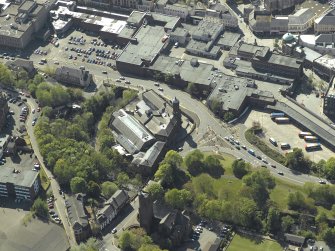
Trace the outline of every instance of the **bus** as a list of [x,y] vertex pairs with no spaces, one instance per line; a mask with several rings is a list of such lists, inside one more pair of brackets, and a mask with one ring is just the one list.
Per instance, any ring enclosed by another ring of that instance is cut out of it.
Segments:
[[275,117],[275,122],[279,124],[288,123],[290,121],[289,118],[285,117],[277,117],[276,119]]
[[290,149],[290,144],[286,143],[281,143],[280,146],[282,150],[289,149]]
[[306,142],[318,142],[318,138],[315,136],[305,136],[304,139]]
[[321,148],[321,144],[319,143],[309,143],[311,144],[306,144],[305,146],[305,150],[307,151],[320,150]]
[[285,115],[285,114],[281,112],[276,112],[278,113],[274,112],[270,114],[271,119],[277,118],[280,117],[284,117]]
[[300,139],[301,138],[304,138],[306,136],[312,136],[312,133],[308,132],[303,132],[302,130],[299,134]]
[[277,146],[277,143],[275,139],[273,138],[269,138],[270,143],[274,145],[275,146]]

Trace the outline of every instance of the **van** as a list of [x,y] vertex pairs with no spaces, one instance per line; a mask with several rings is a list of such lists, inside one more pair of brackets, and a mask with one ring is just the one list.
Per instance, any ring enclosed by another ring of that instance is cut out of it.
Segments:
[[80,66],[79,69],[84,70],[85,70],[85,67],[84,66]]

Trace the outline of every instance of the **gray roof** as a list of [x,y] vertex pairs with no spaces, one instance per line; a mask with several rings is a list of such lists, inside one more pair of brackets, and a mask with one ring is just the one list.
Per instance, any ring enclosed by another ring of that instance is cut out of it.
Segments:
[[104,207],[100,210],[97,213],[97,218],[99,223],[102,224],[109,216],[110,215],[117,213],[118,213],[121,208],[129,199],[128,193],[124,190],[117,190],[106,202]]
[[288,25],[289,21],[288,19],[276,18],[272,18],[271,21],[270,25],[271,29],[278,28],[285,28],[283,29],[288,30]]
[[317,36],[315,40],[315,43],[322,43],[331,44],[335,42],[335,34],[321,34]]
[[173,35],[183,37],[188,35],[189,33],[190,32],[186,29],[179,27],[178,27],[169,34]]
[[241,36],[239,33],[237,33],[226,31],[218,41],[218,45],[221,45],[231,47],[235,45],[237,43]]
[[265,57],[270,50],[270,48],[265,46],[259,46],[251,44],[245,43],[241,43],[241,44],[237,51],[238,55],[240,53],[247,53],[251,55],[263,57]]
[[67,209],[68,216],[71,226],[75,229],[79,229],[88,226],[88,217],[85,212],[84,208],[83,199],[83,195],[81,194],[77,194],[73,196],[72,196],[65,200],[65,204]]
[[14,169],[10,167],[4,166],[3,165],[0,169],[0,183],[11,183],[15,185],[16,186],[28,187],[30,188],[38,177],[39,176],[39,172],[30,170],[20,170],[19,173],[14,173]]
[[222,29],[223,25],[223,23],[222,22],[214,21],[211,19],[205,19],[201,20],[194,30],[191,32],[192,36],[201,36],[206,37],[212,39],[214,39],[214,36]]
[[35,69],[33,61],[29,60],[19,59],[14,60],[16,61],[8,61],[7,60],[6,65],[11,68],[17,67],[22,68],[28,72],[29,73],[31,73],[35,71]]
[[127,113],[122,109],[112,114],[113,115],[112,128],[117,134],[116,140],[130,153],[132,154],[136,152],[140,151],[147,142],[151,142],[155,140],[151,133],[132,116]]
[[328,25],[335,25],[335,9],[333,9],[333,10],[329,12],[325,15],[316,19],[315,21],[317,24]]
[[181,79],[185,81],[205,86],[210,86],[212,82],[213,78],[213,65],[205,63],[200,62],[196,65],[192,65],[191,62],[187,60],[179,61],[181,59],[161,55],[155,62],[151,67],[153,69],[161,72],[165,74],[169,74],[180,75]]
[[76,78],[76,80],[79,84],[81,77],[85,82],[89,77],[93,76],[87,71],[75,68],[73,68],[65,66],[62,66],[57,68],[55,74],[57,79],[58,78],[65,78],[66,76],[70,76],[74,78]]
[[311,10],[313,9],[305,8],[303,9],[301,9],[298,11],[293,15],[289,15],[288,18],[290,26],[291,25],[301,25],[306,23],[310,20],[315,16],[315,13]]
[[274,53],[273,52],[267,61],[272,64],[278,65],[282,65],[293,68],[299,69],[301,66],[302,61],[296,58],[291,57],[277,54]]
[[137,24],[141,22],[145,15],[145,13],[143,12],[136,11],[132,11],[132,12],[127,20],[128,23],[133,24]]
[[158,55],[164,46],[167,41],[163,42],[161,41],[166,34],[163,27],[157,26],[145,26],[147,27],[142,26],[138,31],[134,37],[138,42],[135,44],[129,43],[124,49],[116,61],[135,65],[142,66],[144,60],[150,64]]
[[292,234],[291,234],[285,233],[287,234],[283,234],[285,235],[285,239],[290,242],[293,242],[302,244],[304,243],[306,238],[305,237]]
[[138,165],[150,167],[154,167],[153,166],[156,162],[158,157],[159,157],[165,146],[165,143],[160,141],[157,141],[154,145],[149,148],[145,153],[141,152],[134,156],[134,158],[132,162],[133,164]]

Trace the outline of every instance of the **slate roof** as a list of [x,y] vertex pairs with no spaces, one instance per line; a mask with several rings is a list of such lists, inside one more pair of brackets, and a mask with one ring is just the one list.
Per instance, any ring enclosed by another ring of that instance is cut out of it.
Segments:
[[312,10],[313,9],[305,8],[303,9],[301,9],[294,14],[295,15],[289,15],[288,17],[290,26],[291,25],[299,25],[307,23],[307,22],[313,18],[315,14]]
[[286,241],[291,242],[298,243],[302,245],[305,241],[306,238],[305,237],[292,234],[290,234],[286,233],[285,236]]
[[74,196],[72,196],[65,200],[65,203],[70,223],[73,229],[77,230],[78,229],[86,227],[88,224],[88,218],[85,212],[84,208],[83,199],[83,195],[81,194],[77,194]]
[[155,164],[156,161],[163,149],[165,145],[165,143],[160,141],[157,141],[157,142],[144,153],[145,152],[141,152],[134,156],[134,158],[132,162],[133,164],[151,167]]
[[320,35],[316,37],[315,42],[316,43],[323,43],[330,44],[335,42],[335,34],[320,34]]

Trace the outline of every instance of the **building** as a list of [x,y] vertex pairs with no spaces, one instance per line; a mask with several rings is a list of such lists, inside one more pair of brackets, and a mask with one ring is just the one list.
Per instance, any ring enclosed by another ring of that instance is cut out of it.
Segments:
[[188,239],[192,229],[190,218],[183,212],[176,210],[171,209],[167,206],[158,201],[153,202],[153,201],[149,194],[140,191],[139,196],[139,218],[140,226],[145,229],[147,233],[156,233],[162,238],[168,241],[165,243],[170,243],[170,248],[176,247],[180,245],[184,240]]
[[315,33],[328,33],[335,32],[335,10],[333,9],[331,10],[323,15],[323,16],[316,18],[314,24],[314,29]]
[[84,88],[88,86],[93,82],[93,78],[92,74],[90,74],[88,70],[71,68],[66,66],[62,66],[62,67],[57,68],[55,74],[55,79],[60,82],[63,83],[76,86],[82,87]]
[[190,37],[189,31],[181,27],[178,27],[170,33],[170,40],[173,44],[174,43],[178,42],[179,45],[184,46],[185,46],[188,41]]
[[104,207],[97,212],[97,216],[96,216],[98,224],[100,225],[100,229],[102,230],[110,224],[113,219],[117,216],[120,211],[126,204],[129,200],[129,198],[128,193],[124,190],[117,190],[113,195],[113,196],[106,201]]
[[316,16],[312,9],[311,9],[304,8],[299,10],[295,13],[293,15],[289,15],[288,18],[288,32],[295,33],[304,33],[306,32],[313,27]]
[[161,9],[155,9],[156,12],[160,12],[167,15],[173,16],[177,16],[181,18],[182,20],[186,21],[186,20],[190,13],[192,9],[191,7],[187,5],[175,4],[166,4],[161,11]]
[[265,46],[259,46],[246,43],[243,42],[238,45],[237,53],[236,55],[232,55],[230,52],[230,56],[235,56],[243,60],[246,60],[251,61],[255,56],[259,57],[264,58],[270,53],[270,48]]
[[335,71],[335,58],[332,56],[326,54],[321,57],[320,57],[315,60],[314,61],[313,67],[313,71],[319,75],[319,76],[327,81],[329,81],[333,78]]
[[166,143],[161,141],[157,141],[145,152],[140,152],[134,155],[134,157],[131,163],[130,170],[136,173],[140,173],[144,176],[148,176],[153,174],[155,170],[153,167],[156,167],[163,158],[164,156]]
[[220,79],[215,87],[210,94],[207,99],[207,104],[213,112],[221,117],[223,117],[226,112],[229,112],[237,116],[242,113],[244,109],[248,106],[254,106],[258,108],[263,108],[270,104],[274,104],[275,100],[272,93],[264,91],[257,90],[254,80],[243,78],[230,76],[226,76]]
[[221,20],[217,18],[205,18],[200,21],[195,30],[191,33],[192,39],[188,44],[186,48],[186,52],[197,56],[211,58],[216,59],[220,54],[220,47],[214,45],[217,39],[223,32],[224,26]]
[[0,32],[0,46],[10,47],[18,49],[24,49],[36,36],[47,24],[48,12],[53,4],[54,1],[50,1],[40,2],[32,0],[26,0],[22,1],[16,2],[11,2],[2,12],[0,16],[0,21],[1,25]]
[[303,2],[303,0],[264,0],[264,5],[265,9],[271,12],[280,12],[289,9],[294,9],[295,5],[299,4]]
[[323,113],[329,117],[334,118],[335,116],[335,96],[334,94],[330,94],[324,97],[323,109]]
[[2,93],[0,93],[0,133],[6,124],[7,118],[7,117],[9,110],[8,104],[6,98],[6,96]]
[[5,149],[7,149],[8,142],[10,141],[10,135],[0,134],[0,158],[2,158],[5,152]]
[[13,61],[8,61],[6,62],[6,66],[10,69],[16,72],[18,72],[22,71],[22,70],[27,72],[28,76],[32,77],[33,76],[35,75],[36,71],[33,61],[29,60],[21,59],[17,59]]
[[37,195],[40,189],[40,180],[38,171],[26,170],[17,169],[6,166],[2,166],[0,170],[0,197],[8,197],[23,200],[33,201]]
[[78,243],[85,240],[89,237],[91,232],[87,214],[86,215],[84,204],[85,197],[84,195],[79,193],[69,197],[65,200],[65,204],[67,211],[68,219],[75,236],[76,240]]
[[[304,237],[291,234],[286,233],[284,234],[285,238],[285,241],[289,244],[295,246],[299,248],[298,250],[300,250],[304,244],[306,238]],[[292,249],[295,250],[297,249]]]
[[132,154],[137,153],[141,151],[145,151],[150,148],[151,145],[156,141],[153,135],[136,119],[133,116],[122,109],[118,111],[114,112],[111,120],[110,125],[114,132],[116,141],[124,148],[125,148],[128,153]]
[[78,0],[77,3],[78,5],[90,7],[96,7],[100,9],[111,10],[120,10],[137,9],[137,6],[140,1],[138,0],[102,0],[98,1],[88,0]]
[[222,36],[221,36],[217,42],[217,44],[221,49],[225,50],[229,50],[240,40],[241,34],[227,31],[226,30]]

